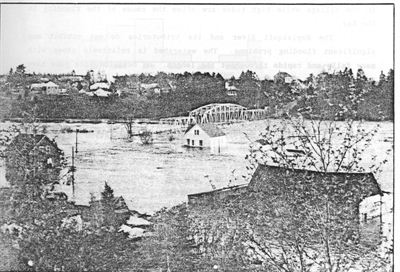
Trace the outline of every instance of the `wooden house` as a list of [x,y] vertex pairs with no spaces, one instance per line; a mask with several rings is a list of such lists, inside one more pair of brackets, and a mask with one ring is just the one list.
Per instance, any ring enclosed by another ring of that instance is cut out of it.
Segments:
[[161,94],[161,88],[158,83],[140,83],[140,88],[141,94],[145,95],[160,94]]
[[55,141],[42,134],[18,134],[7,147],[5,151],[6,161],[6,179],[12,184],[20,182],[26,182],[31,177],[40,178],[43,182],[48,184],[58,181],[60,171],[63,158],[63,152],[58,147]]
[[342,220],[348,228],[346,232],[346,237],[359,237],[362,243],[378,245],[381,240],[381,232],[386,231],[389,240],[392,233],[392,226],[389,219],[386,224],[382,218],[390,217],[391,201],[386,201],[386,208],[382,203],[381,199],[386,197],[372,173],[354,173],[320,172],[308,170],[286,168],[277,166],[259,165],[253,175],[249,184],[230,188],[225,188],[203,193],[188,195],[188,204],[195,213],[198,206],[200,211],[205,207],[212,207],[212,209],[223,209],[227,205],[231,205],[240,210],[240,207],[251,206],[255,213],[271,206],[271,210],[277,209],[273,216],[277,218],[290,212],[293,206],[310,209],[307,213],[308,218],[318,218],[320,212],[329,206],[329,214],[338,220]]
[[32,93],[34,94],[53,95],[61,95],[63,92],[58,85],[53,82],[49,81],[48,82],[42,83],[36,83],[32,84],[30,88]]
[[242,184],[244,185],[239,185],[228,187],[222,188],[215,190],[207,192],[204,192],[193,194],[188,195],[188,204],[191,206],[199,205],[203,205],[213,203],[217,203],[217,202],[232,196],[238,196],[242,193],[246,191],[247,191],[247,184]]
[[232,81],[226,81],[225,83],[225,87],[226,93],[228,96],[237,97],[238,95],[238,91],[239,91],[237,87],[236,87]]
[[202,148],[206,147],[211,149],[211,152],[216,153],[220,153],[226,145],[226,137],[225,133],[216,126],[212,124],[196,124],[189,127],[186,131],[184,135],[185,141],[185,146],[190,147]]

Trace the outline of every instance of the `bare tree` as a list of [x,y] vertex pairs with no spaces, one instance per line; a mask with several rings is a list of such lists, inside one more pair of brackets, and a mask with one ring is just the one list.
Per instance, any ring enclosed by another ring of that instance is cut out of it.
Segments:
[[126,118],[124,124],[126,130],[128,135],[128,138],[132,138],[133,134],[133,127],[134,121],[133,116],[130,116]]
[[153,138],[152,133],[150,130],[145,130],[141,132],[140,135],[139,134],[141,140],[143,144],[148,145],[146,144],[151,144],[153,142]]
[[[268,264],[273,264],[278,271],[309,271],[312,267],[317,266],[329,272],[347,271],[352,265],[364,271],[375,271],[385,269],[389,261],[387,258],[381,258],[374,248],[367,247],[358,241],[358,237],[345,238],[351,233],[356,236],[357,230],[357,224],[347,215],[355,213],[345,206],[338,206],[334,204],[337,199],[345,203],[359,192],[334,183],[334,176],[324,184],[318,182],[314,185],[307,187],[307,192],[301,193],[304,189],[302,181],[296,180],[292,177],[283,175],[280,179],[281,185],[284,188],[280,197],[284,196],[285,201],[271,198],[271,194],[261,195],[257,192],[256,196],[265,199],[265,209],[269,209],[273,214],[257,213],[256,220],[276,222],[266,230],[262,230],[258,235],[248,234],[248,246],[254,249]],[[290,118],[285,122],[268,125],[265,132],[261,134],[259,139],[252,144],[248,158],[250,162],[249,170],[253,171],[258,164],[276,165],[289,170],[299,169],[316,171],[321,173],[342,172],[340,173],[366,172],[379,173],[388,159],[384,158],[378,163],[376,154],[368,154],[368,149],[379,130],[379,125],[368,129],[365,124],[351,120],[343,122],[315,120],[305,120],[301,118]],[[383,152],[388,157],[392,151],[392,146]],[[320,189],[327,186],[326,190]],[[278,186],[272,189],[277,190]]]

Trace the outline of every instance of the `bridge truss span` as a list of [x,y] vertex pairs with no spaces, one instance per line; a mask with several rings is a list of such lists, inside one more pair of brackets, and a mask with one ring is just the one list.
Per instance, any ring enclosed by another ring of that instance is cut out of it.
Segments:
[[189,116],[194,118],[196,121],[196,123],[212,123],[227,122],[239,120],[244,120],[245,116],[246,108],[242,106],[237,104],[227,103],[215,103],[213,104],[209,104],[198,108],[190,112]]
[[240,105],[231,103],[214,103],[212,104],[205,105],[190,111],[189,116],[164,118],[160,120],[163,123],[174,125],[178,127],[186,127],[192,124],[215,123],[225,123],[238,121],[251,120],[258,120],[267,118],[267,109],[248,109]]

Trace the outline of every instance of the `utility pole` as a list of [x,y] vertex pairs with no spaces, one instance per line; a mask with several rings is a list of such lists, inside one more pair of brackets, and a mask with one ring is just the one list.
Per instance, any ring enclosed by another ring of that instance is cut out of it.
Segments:
[[76,129],[76,136],[75,149],[75,153],[78,153],[78,135],[79,129]]
[[74,146],[72,146],[72,164],[71,169],[72,175],[71,179],[72,177],[72,186],[73,198],[75,198],[75,181],[74,174],[75,170],[74,161]]

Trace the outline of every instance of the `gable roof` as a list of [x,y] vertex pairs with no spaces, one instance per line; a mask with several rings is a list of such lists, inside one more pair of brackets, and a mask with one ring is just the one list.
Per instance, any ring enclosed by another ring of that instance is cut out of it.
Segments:
[[248,185],[249,184],[239,184],[241,185],[237,185],[226,187],[221,188],[210,191],[203,192],[191,194],[188,194],[188,198],[195,197],[199,197],[207,195],[212,195],[217,194],[223,192],[230,191],[234,190],[247,189]]
[[97,90],[93,92],[93,94],[99,97],[106,97],[110,96],[111,92],[109,91],[107,91],[101,88],[98,88]]
[[58,85],[51,81],[48,81],[44,83],[35,83],[31,84],[31,89],[37,88],[48,87],[58,87]]
[[95,83],[91,85],[90,85],[89,89],[92,90],[102,89],[106,89],[106,90],[110,88],[110,85],[106,82],[97,82]]
[[197,125],[198,126],[210,137],[212,138],[214,137],[218,137],[226,135],[224,132],[215,125],[207,123],[208,124],[198,124],[190,125],[185,132],[185,134],[189,132],[191,129]]
[[[259,165],[256,170],[249,184],[249,190],[264,191],[270,190],[269,185],[272,184],[283,183],[285,180],[285,187],[289,185],[301,185],[301,188],[305,191],[311,191],[310,188],[315,189],[320,193],[330,193],[335,190],[340,193],[344,193],[340,190],[349,191],[356,191],[360,198],[359,201],[367,197],[378,194],[382,195],[383,193],[377,181],[372,173],[356,173],[334,172],[321,172],[309,170],[297,169],[291,169],[277,166],[263,165]],[[282,188],[284,191],[286,188]]]
[[37,146],[44,141],[48,142],[52,145],[59,151],[61,151],[58,147],[56,143],[48,138],[46,135],[40,134],[33,134],[21,133],[16,136],[6,148],[6,152],[10,152],[14,149],[18,149],[19,150],[24,149],[28,151],[32,150]]

